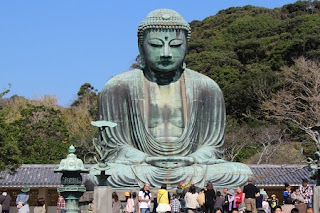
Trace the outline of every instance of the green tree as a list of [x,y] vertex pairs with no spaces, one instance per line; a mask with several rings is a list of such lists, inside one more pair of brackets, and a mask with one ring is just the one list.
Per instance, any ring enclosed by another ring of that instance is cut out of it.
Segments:
[[68,147],[70,144],[68,142],[68,132],[65,124],[62,119],[62,114],[60,110],[42,105],[38,105],[27,104],[26,108],[22,109],[21,114],[21,118],[16,120],[11,124],[13,127],[16,134],[18,146],[22,154],[21,158],[23,163],[57,163],[66,156]]
[[98,114],[98,100],[99,94],[95,88],[89,83],[84,83],[80,88],[77,94],[78,96],[76,100],[72,103],[71,107],[63,110],[63,118],[66,124],[68,131],[70,135],[69,139],[71,143],[75,145],[77,149],[77,154],[79,158],[83,158],[88,153],[94,150],[92,139],[96,136],[97,132],[97,128],[91,125],[91,121],[97,120]]
[[19,133],[14,130],[10,124],[9,124],[5,121],[6,113],[5,108],[4,110],[2,106],[0,106],[0,154],[1,152],[0,159],[0,171],[7,169],[8,170],[12,172],[15,171],[22,162],[21,159],[21,153],[18,147],[18,142],[16,137]]

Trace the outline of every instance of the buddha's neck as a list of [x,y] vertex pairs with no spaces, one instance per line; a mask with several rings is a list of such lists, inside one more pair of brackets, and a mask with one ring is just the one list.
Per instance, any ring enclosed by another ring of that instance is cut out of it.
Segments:
[[182,69],[178,69],[173,71],[167,72],[162,72],[156,71],[148,67],[147,66],[144,70],[144,74],[147,79],[160,85],[166,85],[179,80],[183,72],[183,70]]

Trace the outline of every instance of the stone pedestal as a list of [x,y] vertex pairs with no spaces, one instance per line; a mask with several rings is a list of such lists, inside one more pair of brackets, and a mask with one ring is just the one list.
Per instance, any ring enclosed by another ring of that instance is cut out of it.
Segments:
[[83,194],[86,190],[86,188],[85,187],[77,186],[69,186],[65,187],[60,187],[56,190],[64,197],[66,204],[65,209],[66,213],[78,213],[80,212],[79,205],[79,199]]
[[96,186],[94,189],[94,209],[93,213],[112,213],[112,188],[109,186]]

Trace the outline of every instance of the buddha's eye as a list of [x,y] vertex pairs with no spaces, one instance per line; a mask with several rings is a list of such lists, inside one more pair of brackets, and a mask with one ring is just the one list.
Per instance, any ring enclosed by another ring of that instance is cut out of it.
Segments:
[[147,43],[153,47],[162,47],[163,45],[163,44],[160,40],[156,39],[152,39],[148,41],[149,42]]
[[171,41],[170,42],[170,46],[173,47],[178,47],[182,45],[183,44],[183,40],[180,40],[176,39]]

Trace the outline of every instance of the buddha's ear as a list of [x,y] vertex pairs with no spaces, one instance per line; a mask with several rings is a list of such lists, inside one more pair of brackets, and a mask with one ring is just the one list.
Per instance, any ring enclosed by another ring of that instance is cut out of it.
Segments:
[[143,69],[147,66],[146,65],[144,58],[144,54],[143,47],[142,48],[143,43],[139,41],[138,45],[140,56],[140,61],[141,59],[140,64],[140,69],[144,70]]
[[144,69],[145,67],[144,51],[143,48],[143,42],[139,41],[138,40],[138,45],[140,56],[141,61],[140,64],[140,69]]

